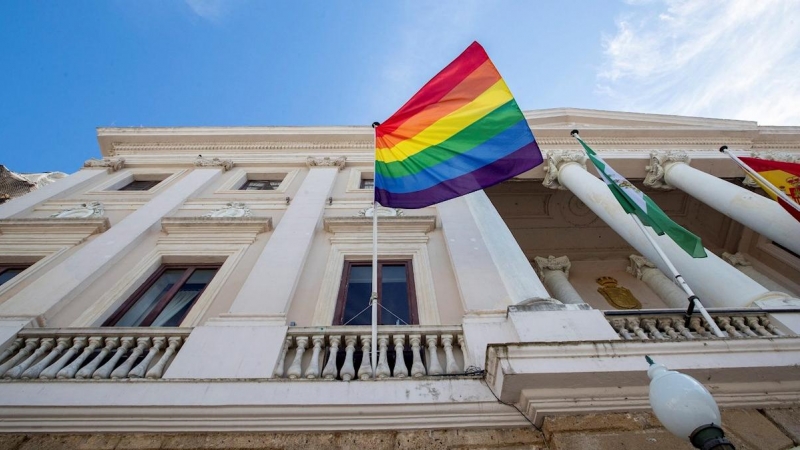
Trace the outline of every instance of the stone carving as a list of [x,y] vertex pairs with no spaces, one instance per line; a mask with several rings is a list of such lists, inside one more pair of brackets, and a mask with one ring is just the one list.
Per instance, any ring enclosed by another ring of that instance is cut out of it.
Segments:
[[203,217],[213,217],[217,218],[224,217],[234,218],[241,217],[252,217],[252,211],[242,202],[229,202],[223,207],[212,211],[203,215]]
[[723,252],[722,259],[729,263],[731,265],[735,267],[740,266],[751,266],[751,263],[746,259],[745,255],[740,252],[733,254],[727,252]]
[[557,257],[551,255],[546,258],[542,257],[536,257],[534,258],[540,277],[543,277],[543,271],[548,270],[564,272],[565,276],[568,277],[571,264],[567,256]]
[[310,167],[336,167],[341,171],[345,166],[346,158],[345,156],[330,158],[332,157],[308,157],[306,161],[309,168]]
[[233,168],[234,164],[232,160],[228,159],[223,160],[219,158],[215,158],[211,159],[203,157],[202,155],[198,155],[193,164],[197,167],[221,167],[223,171],[227,171]]
[[[785,152],[772,152],[774,151],[760,152],[755,151],[751,152],[751,156],[760,159],[785,162],[796,163],[800,163],[800,154]],[[761,187],[756,182],[749,174],[745,173],[745,176],[742,182],[744,186],[755,188]]]
[[60,218],[79,218],[102,217],[104,214],[104,207],[100,202],[94,201],[93,202],[83,203],[79,206],[63,210],[53,214],[49,217]]
[[[398,209],[387,207],[380,206],[377,210],[377,217],[397,217],[404,216],[404,213],[402,209]],[[358,216],[367,217],[373,217],[374,211],[374,207],[369,207],[363,209],[358,212]]]
[[618,281],[612,277],[604,276],[597,279],[596,282],[602,286],[597,290],[607,301],[611,305],[618,309],[641,309],[641,303],[633,294],[629,289],[618,285]]
[[676,163],[680,162],[689,164],[690,159],[687,153],[683,151],[657,151],[650,153],[650,164],[646,167],[647,173],[644,180],[644,185],[654,189],[663,190],[671,190],[675,188],[666,183],[665,177],[665,166],[669,163]]
[[638,255],[629,255],[630,265],[626,269],[627,272],[632,274],[638,279],[642,280],[645,268],[655,269],[658,267],[649,260],[642,256]]
[[115,172],[123,168],[125,162],[125,158],[109,159],[100,159],[92,158],[86,161],[85,161],[83,166],[89,168],[106,168],[112,172]]
[[553,189],[565,190],[567,189],[558,182],[558,173],[559,169],[562,164],[574,162],[580,164],[585,170],[587,157],[583,152],[573,151],[558,150],[548,152],[544,167],[545,175],[543,182],[543,186]]

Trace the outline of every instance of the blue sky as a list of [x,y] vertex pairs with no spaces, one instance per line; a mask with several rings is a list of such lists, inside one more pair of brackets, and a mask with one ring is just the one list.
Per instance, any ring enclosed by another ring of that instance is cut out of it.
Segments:
[[474,39],[485,47],[524,110],[564,106],[754,120],[767,125],[800,125],[800,2],[792,0],[702,0],[554,1],[342,1],[174,0],[170,1],[34,2],[8,0],[0,3],[0,163],[18,172],[76,171],[87,158],[99,156],[94,127],[110,126],[364,125],[385,119]]

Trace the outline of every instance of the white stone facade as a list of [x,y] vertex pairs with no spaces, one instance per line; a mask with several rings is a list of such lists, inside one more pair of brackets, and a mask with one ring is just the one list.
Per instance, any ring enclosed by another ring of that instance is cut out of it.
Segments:
[[[0,432],[327,430],[517,427],[527,423],[511,403],[537,424],[550,414],[648,410],[645,353],[670,367],[699,376],[725,408],[800,404],[800,255],[800,226],[752,188],[741,187],[742,172],[716,149],[800,154],[800,127],[762,127],[753,122],[554,108],[525,113],[548,161],[531,171],[492,188],[420,210],[379,210],[379,260],[408,262],[417,324],[379,326],[377,371],[373,374],[367,357],[373,341],[367,326],[333,325],[345,266],[371,259],[372,190],[360,187],[374,175],[371,127],[102,128],[97,131],[103,160],[89,160],[82,170],[0,206],[0,267],[25,266],[0,289]],[[573,128],[621,174],[641,186],[669,215],[702,238],[710,258],[693,260],[663,236],[657,239],[728,337],[715,339],[699,316],[683,320],[685,300],[651,247],[583,159],[569,133]],[[139,288],[167,264],[217,268],[217,272],[176,326],[124,328],[103,326]],[[618,310],[602,295],[629,295],[641,303],[641,310]],[[156,182],[147,190],[119,190],[132,182]],[[599,279],[614,280],[617,291],[601,294]],[[247,182],[269,183],[270,190],[239,190]]]

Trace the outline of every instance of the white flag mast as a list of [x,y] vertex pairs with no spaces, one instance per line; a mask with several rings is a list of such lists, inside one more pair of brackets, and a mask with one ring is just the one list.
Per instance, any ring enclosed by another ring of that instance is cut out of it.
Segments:
[[[378,238],[378,203],[374,195],[372,213],[373,228],[372,277],[372,291],[370,299],[371,309],[371,333],[372,337],[371,344],[371,364],[372,376],[376,377],[377,355],[378,297],[378,254],[377,250]],[[375,158],[373,178],[373,192],[375,189],[375,180],[377,177],[377,127],[381,124],[375,121],[372,125],[373,129],[373,149],[375,149]]]

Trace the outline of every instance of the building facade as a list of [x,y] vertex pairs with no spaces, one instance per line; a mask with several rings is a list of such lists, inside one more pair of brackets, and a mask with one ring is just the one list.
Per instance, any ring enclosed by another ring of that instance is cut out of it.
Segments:
[[[743,448],[787,448],[798,443],[800,391],[800,224],[761,193],[719,149],[722,145],[774,159],[800,161],[800,127],[765,127],[753,122],[570,109],[525,112],[547,160],[540,167],[491,188],[420,210],[372,209],[373,131],[366,127],[103,128],[97,133],[103,160],[88,160],[82,170],[0,206],[0,428],[8,448],[24,448],[67,433],[63,449],[93,435],[98,448],[120,448],[127,439],[153,439],[153,447],[218,445],[250,435],[252,448],[284,448],[329,439],[332,447],[441,448],[620,448],[620,442],[656,442],[664,448],[685,448],[649,417],[645,355],[703,381],[726,413],[727,426]],[[715,338],[699,314],[685,322],[686,295],[673,283],[662,260],[590,167],[570,131],[574,128],[617,171],[646,191],[672,218],[702,238],[710,256],[693,260],[665,236],[657,239],[727,337]],[[373,213],[379,216],[380,303],[377,370],[372,373],[369,303]],[[741,430],[754,425],[767,439]]]

